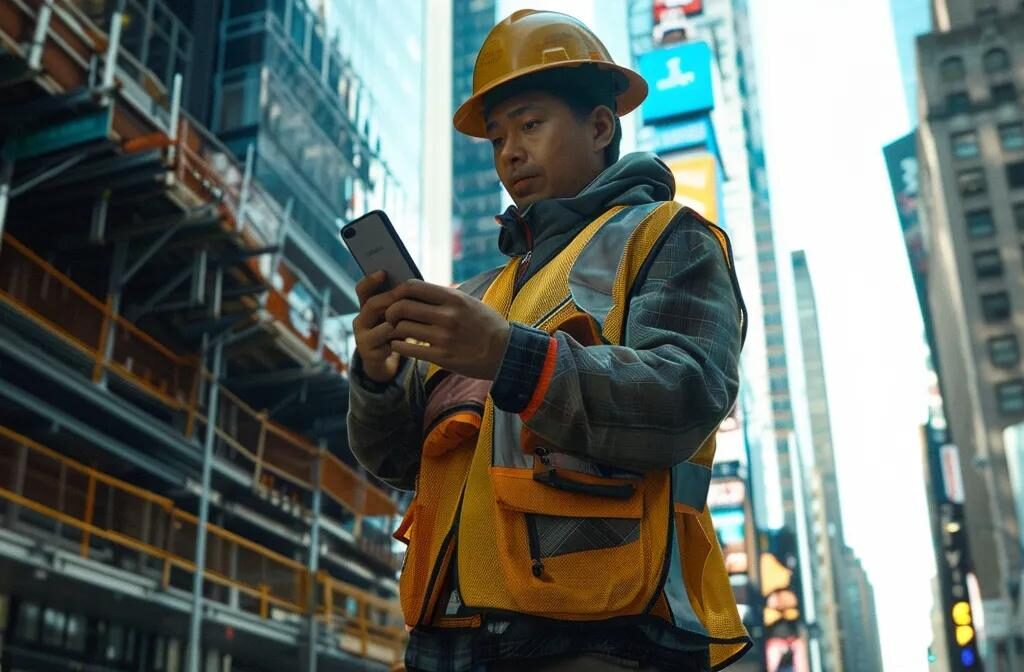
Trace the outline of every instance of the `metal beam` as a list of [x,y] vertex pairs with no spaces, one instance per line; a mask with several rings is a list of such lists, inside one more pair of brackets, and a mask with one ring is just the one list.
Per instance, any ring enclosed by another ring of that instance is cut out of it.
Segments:
[[205,303],[206,272],[208,261],[208,252],[207,248],[203,247],[194,255],[193,262],[193,266],[192,281],[189,294],[189,302],[194,305]]
[[105,189],[101,194],[94,202],[92,213],[89,239],[92,244],[103,244],[105,240],[106,232],[107,217],[111,192],[109,189]]
[[214,226],[220,222],[220,215],[214,205],[208,205],[183,213],[178,213],[158,218],[150,218],[137,224],[119,227],[112,236],[113,240],[129,239],[164,231],[169,228],[175,228],[181,230],[189,228],[198,228],[206,226]]
[[[223,338],[216,338],[213,348],[211,373],[207,406],[207,421],[205,429],[201,484],[197,531],[195,566],[193,581],[192,604],[188,650],[188,672],[200,672],[200,641],[202,621],[202,601],[206,556],[207,526],[209,511],[213,456],[219,405],[219,394],[222,374]],[[211,312],[215,319],[220,317],[221,303],[221,292],[223,284],[223,269],[218,266],[215,273]],[[209,336],[204,334],[202,347],[204,361],[209,344]]]
[[54,165],[44,168],[27,178],[11,189],[10,197],[13,198],[56,176],[84,160],[88,156],[88,152],[82,152],[69,157],[62,161]]
[[[322,459],[316,459],[313,464],[313,488],[310,537],[307,566],[310,578],[315,579],[319,569],[320,544],[321,494],[320,480]],[[309,614],[307,622],[307,629],[306,672],[317,672],[317,641],[318,633],[317,610],[314,602],[315,590],[310,590],[307,596],[309,601],[306,606]],[[326,451],[326,442],[320,441],[319,451]]]
[[13,172],[14,163],[12,147],[12,143],[8,142],[4,143],[0,150],[0,246],[2,246],[2,239],[8,206],[11,196],[11,180]]
[[252,257],[275,253],[279,249],[275,246],[267,246],[269,247],[258,248],[249,250],[245,249],[233,250],[217,256],[217,263],[225,265],[232,265],[240,261],[243,261]]
[[304,380],[316,375],[327,372],[329,367],[324,364],[308,368],[295,368],[263,373],[251,374],[234,377],[226,381],[232,389],[241,389],[255,387],[272,386]]
[[[153,459],[150,454],[127,445],[100,431],[90,424],[85,423],[70,415],[63,410],[11,383],[0,378],[0,396],[5,400],[5,404],[18,405],[53,422],[91,444],[109,453],[119,461],[139,468],[165,482],[169,486],[180,487],[185,479],[185,471],[179,471],[171,464]],[[152,454],[166,454],[160,450]]]
[[116,70],[116,62],[120,43],[123,21],[122,13],[119,11],[112,13],[110,21],[110,30],[108,48],[105,57],[104,68],[102,76],[101,85],[106,98],[113,89]]
[[240,191],[239,201],[236,213],[237,219],[235,226],[235,231],[241,231],[244,225],[245,212],[251,183],[254,164],[254,146],[251,142],[247,147],[246,154],[244,175]]
[[121,279],[121,287],[125,287],[131,279],[170,239],[179,230],[175,227],[171,227],[162,233],[143,253],[124,274]]
[[143,304],[127,312],[127,316],[129,320],[134,322],[144,315],[148,313],[161,301],[169,295],[189,278],[193,273],[194,269],[191,266],[184,269],[171,279],[158,290],[152,294],[148,300]]
[[225,346],[234,346],[254,335],[263,331],[263,324],[257,323],[241,331],[225,336]]
[[53,0],[44,0],[44,4],[40,7],[37,18],[32,40],[27,59],[27,63],[29,68],[34,71],[39,71],[49,25],[53,9]]
[[116,318],[120,312],[123,284],[121,280],[127,254],[128,242],[119,242],[115,245],[108,283],[108,297],[110,314],[104,322],[104,327],[107,331],[104,337],[103,365],[100,371],[100,377],[97,383],[101,388],[106,389],[107,381],[107,365],[112,357],[114,348],[117,323]]

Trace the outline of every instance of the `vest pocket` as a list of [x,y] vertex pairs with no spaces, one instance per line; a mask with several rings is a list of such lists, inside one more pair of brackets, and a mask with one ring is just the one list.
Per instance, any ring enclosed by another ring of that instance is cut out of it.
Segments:
[[[491,476],[495,494],[495,529],[500,570],[515,611],[571,620],[587,620],[642,612],[653,590],[660,563],[652,557],[649,525],[644,522],[643,481],[630,481],[631,494],[627,497],[607,497],[566,489],[557,489],[534,480],[532,470],[491,467]],[[616,479],[586,477],[581,484],[611,488],[610,492],[624,492],[613,487],[624,485]]]

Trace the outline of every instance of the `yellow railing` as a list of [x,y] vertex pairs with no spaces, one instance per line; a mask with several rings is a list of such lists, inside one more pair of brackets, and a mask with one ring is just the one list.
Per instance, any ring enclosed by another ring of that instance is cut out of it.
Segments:
[[[84,465],[7,428],[0,425],[0,472],[8,476],[0,487],[0,501],[5,500],[8,525],[18,516],[29,526],[40,527],[39,520],[31,521],[15,509],[27,509],[55,526],[49,533],[62,539],[82,556],[126,567],[130,555],[138,572],[159,581],[164,588],[187,588],[196,569],[194,561],[198,521],[195,516],[176,507],[173,501]],[[304,615],[313,613],[339,634],[339,645],[357,654],[391,662],[399,660],[406,638],[398,603],[369,594],[322,571],[313,576],[303,564],[216,525],[207,524],[206,597],[270,619],[273,609]]]
[[[209,383],[210,373],[200,370],[197,358],[176,354],[122,317],[114,315],[109,302],[102,303],[6,232],[0,250],[0,301],[36,323],[80,353],[88,374],[97,382],[105,370],[172,409],[187,413],[186,435],[195,435],[196,429],[204,427],[210,410],[201,405],[200,382]],[[266,474],[288,482],[298,488],[311,492],[315,481],[315,465],[320,462],[320,484],[325,493],[357,517],[394,515],[397,509],[389,497],[327,451],[321,450],[305,438],[269,420],[265,412],[258,411],[222,386],[216,434],[225,455],[251,473],[254,483],[267,483]],[[394,563],[389,544],[378,549],[383,560]]]

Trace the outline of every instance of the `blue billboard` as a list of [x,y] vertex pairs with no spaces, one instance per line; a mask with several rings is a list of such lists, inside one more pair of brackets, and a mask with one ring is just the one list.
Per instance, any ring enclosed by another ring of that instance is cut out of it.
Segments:
[[708,111],[714,108],[710,47],[705,42],[693,42],[655,50],[641,55],[638,59],[639,71],[649,84],[649,95],[641,108],[645,125],[663,120]]

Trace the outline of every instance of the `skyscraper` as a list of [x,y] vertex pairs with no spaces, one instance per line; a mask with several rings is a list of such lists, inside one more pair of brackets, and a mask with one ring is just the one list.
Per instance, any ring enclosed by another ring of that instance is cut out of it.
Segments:
[[[500,213],[502,204],[501,185],[494,170],[491,144],[485,140],[454,133],[452,137],[452,200],[451,205],[453,248],[453,280],[458,282],[503,264],[506,260],[497,248],[498,228],[494,218]],[[477,54],[484,39],[496,21],[496,0],[453,0],[452,66],[453,70],[452,103],[454,109],[471,95],[473,71]]]
[[1019,232],[1024,229],[1024,134],[1019,75],[1024,57],[1024,8],[1011,0],[962,2],[935,0],[932,4],[934,31],[918,39],[920,185],[928,258],[928,300],[933,321],[940,381],[951,439],[959,449],[967,533],[984,607],[988,646],[984,653],[986,668],[1014,669],[1023,664],[1021,630],[1016,623],[1022,574],[1021,537],[1015,499],[1020,497],[1011,480],[1004,431],[1024,420],[1024,371],[1021,367],[1019,326],[1012,322],[1024,303]]

